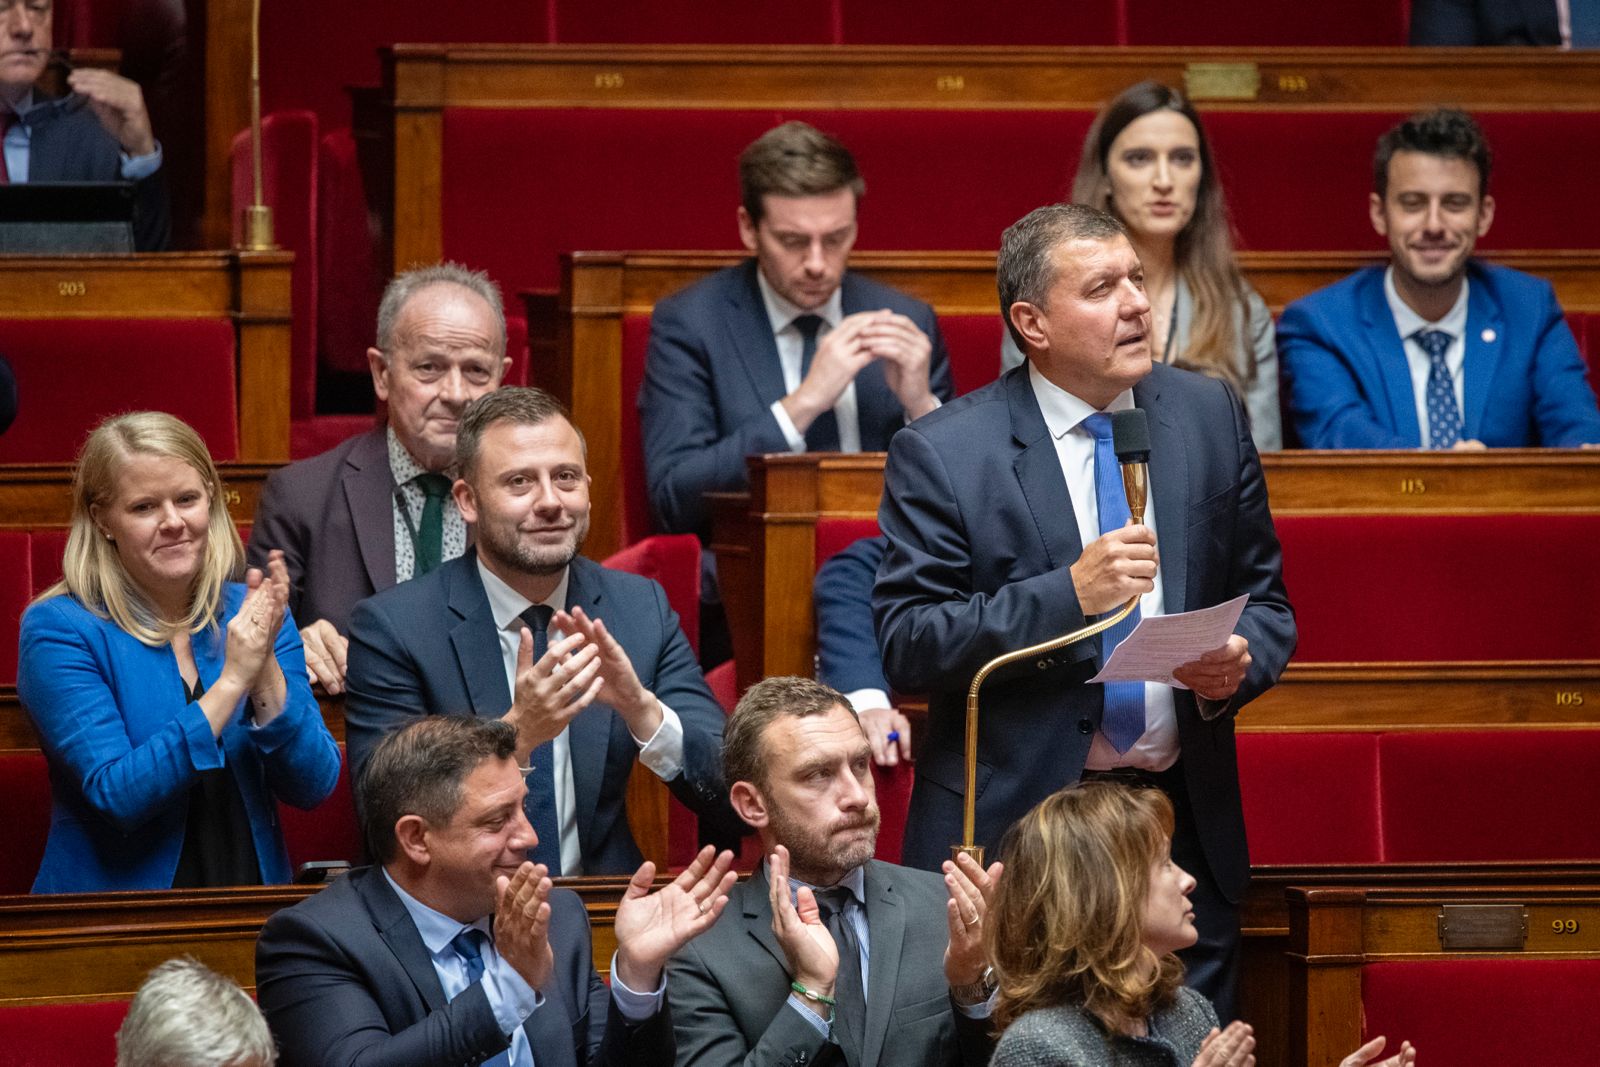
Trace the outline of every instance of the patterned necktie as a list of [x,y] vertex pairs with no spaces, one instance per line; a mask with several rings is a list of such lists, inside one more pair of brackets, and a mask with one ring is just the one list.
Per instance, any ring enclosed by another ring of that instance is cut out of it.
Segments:
[[10,129],[19,119],[18,115],[11,111],[0,111],[0,185],[10,184],[9,170],[4,151],[4,140]]
[[1449,449],[1461,439],[1461,419],[1455,396],[1453,378],[1446,364],[1445,354],[1453,339],[1451,334],[1438,330],[1424,330],[1413,335],[1428,357],[1430,365],[1426,388],[1425,404],[1429,428],[1429,449]]
[[846,915],[846,909],[853,896],[845,887],[813,890],[821,917],[832,935],[838,949],[840,961],[835,986],[835,1007],[832,1038],[845,1054],[847,1063],[855,1067],[860,1061],[864,1030],[865,994],[861,978],[860,945],[853,924]]
[[[538,844],[528,853],[532,862],[546,864],[550,877],[559,877],[562,873],[555,784],[553,769],[553,741],[544,741],[533,750],[530,757],[530,769],[526,779],[528,791],[524,799],[525,812],[538,837]],[[537,604],[526,609],[521,616],[533,634],[533,654],[535,662],[548,650],[548,627],[554,611],[549,605]]]
[[[485,970],[485,966],[482,956],[483,946],[488,942],[488,935],[476,928],[465,928],[451,940],[451,947],[463,961],[466,966],[469,986],[482,980]],[[482,1062],[482,1067],[510,1067],[510,1052],[509,1048]]]
[[444,502],[451,490],[452,480],[443,474],[425,472],[413,478],[413,483],[419,487],[424,495],[424,502],[416,545],[415,576],[422,576],[436,569],[442,562],[442,547]]
[[[1131,517],[1113,444],[1111,419],[1108,414],[1097,412],[1084,419],[1082,424],[1095,438],[1094,460],[1099,527],[1102,535],[1117,530],[1127,525]],[[1104,704],[1100,728],[1117,752],[1123,753],[1132,747],[1145,732],[1144,684],[1140,682],[1111,682],[1104,684]],[[1133,631],[1141,616],[1137,606],[1127,617],[1101,635],[1102,665],[1115,647]]]
[[[840,440],[836,415],[830,407],[815,419],[804,435],[808,452],[834,452],[840,450]],[[817,346],[817,336],[824,321],[819,315],[805,314],[795,318],[791,324],[799,331],[802,341],[800,378],[802,382],[810,370]]]

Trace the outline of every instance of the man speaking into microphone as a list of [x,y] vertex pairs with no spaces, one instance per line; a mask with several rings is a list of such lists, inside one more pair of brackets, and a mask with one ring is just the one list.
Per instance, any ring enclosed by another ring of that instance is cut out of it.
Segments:
[[[874,612],[887,678],[897,691],[929,693],[928,747],[918,761],[904,850],[907,865],[935,868],[960,838],[963,806],[965,697],[973,675],[991,658],[1080,628],[1138,596],[1140,618],[1191,611],[1247,595],[1248,601],[1229,641],[1174,672],[1181,687],[1146,683],[1089,684],[1133,619],[1103,635],[1014,664],[993,674],[982,689],[975,838],[992,852],[1011,823],[1051,792],[1086,777],[1112,777],[1166,791],[1177,811],[1171,859],[1199,881],[1191,897],[1201,940],[1185,954],[1190,984],[1212,999],[1224,1022],[1235,1014],[1239,906],[1250,874],[1235,755],[1233,714],[1276,681],[1297,642],[1262,472],[1240,399],[1222,382],[1153,362],[1142,267],[1119,221],[1094,207],[1064,204],[1036,209],[1005,232],[996,267],[1002,313],[1026,363],[908,426],[890,441],[879,520],[889,548],[873,593]],[[1149,498],[1144,525],[1131,524],[1111,434],[1111,414],[1136,407],[1146,412],[1149,434]]]

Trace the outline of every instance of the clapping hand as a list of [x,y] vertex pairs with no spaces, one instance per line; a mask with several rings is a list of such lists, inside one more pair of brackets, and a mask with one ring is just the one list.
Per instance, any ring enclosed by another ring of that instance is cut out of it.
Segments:
[[548,899],[552,884],[545,865],[524,862],[512,877],[501,876],[497,880],[497,901],[494,919],[494,941],[497,951],[532,988],[541,989],[553,974],[554,959],[548,936],[551,910]]
[[824,996],[833,996],[839,964],[839,951],[831,933],[821,919],[819,909],[811,888],[801,886],[795,901],[791,902],[789,888],[789,853],[785,846],[779,844],[768,858],[769,891],[774,933],[784,953],[793,979],[812,993]]
[[971,985],[981,979],[988,963],[984,948],[984,921],[1004,867],[997,861],[984,870],[972,856],[962,853],[953,861],[945,861],[943,868],[949,899],[946,904],[949,939],[945,955],[945,969],[948,982],[953,986]]
[[642,992],[657,988],[666,961],[684,945],[714,924],[728,901],[728,893],[738,876],[732,871],[733,853],[706,846],[674,881],[655,893],[649,892],[655,876],[655,865],[648,860],[635,872],[619,904],[614,927],[618,945],[616,975],[628,988]]

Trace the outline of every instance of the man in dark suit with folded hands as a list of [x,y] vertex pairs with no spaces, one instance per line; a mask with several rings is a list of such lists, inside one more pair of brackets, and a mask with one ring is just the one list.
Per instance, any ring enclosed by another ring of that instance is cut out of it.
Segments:
[[636,871],[617,908],[610,992],[592,967],[590,927],[581,901],[570,891],[553,889],[545,869],[525,859],[537,836],[523,813],[524,780],[516,759],[517,731],[509,723],[466,717],[434,717],[392,735],[376,750],[357,786],[364,830],[381,866],[360,869],[267,922],[258,941],[256,970],[260,1003],[278,1043],[283,1066],[450,1067],[465,1063],[507,1067],[672,1065],[675,1059],[662,970],[669,956],[716,921],[733,881],[731,852],[715,857],[708,846],[676,881],[652,894],[653,864]]
[[736,838],[741,830],[729,806],[719,768],[723,717],[661,587],[650,579],[608,569],[579,555],[589,524],[589,489],[583,438],[554,397],[534,388],[508,387],[491,392],[466,407],[456,431],[454,499],[475,537],[475,548],[426,574],[359,603],[351,617],[346,729],[351,766],[358,773],[382,737],[425,715],[470,713],[509,721],[518,728],[519,762],[529,767],[529,817],[543,842],[534,858],[561,875],[627,873],[643,859],[627,823],[625,801],[630,771],[641,761],[701,818],[701,832],[714,841]]
[[[1137,682],[1089,684],[1125,628],[996,671],[984,689],[977,755],[976,841],[992,850],[1014,820],[1047,795],[1086,776],[1110,776],[1163,789],[1178,813],[1171,858],[1199,880],[1194,900],[1201,942],[1186,954],[1191,984],[1212,998],[1224,1020],[1233,1014],[1238,958],[1238,905],[1250,877],[1234,747],[1233,714],[1276,681],[1296,643],[1262,471],[1239,397],[1219,381],[1152,362],[1142,266],[1119,220],[1081,204],[1039,208],[1006,230],[997,269],[1003,313],[1028,362],[901,431],[890,444],[879,522],[889,546],[872,597],[887,678],[901,692],[929,692],[928,726],[907,821],[906,863],[932,868],[960,838],[963,808],[965,696],[974,674],[991,658],[1071,632],[1137,596],[1141,615],[1176,614],[1247,596],[1243,613],[1225,644],[1176,669],[1173,685]],[[1110,434],[1110,412],[1140,407],[1148,418],[1150,505],[1144,525],[1131,524]]]
[[760,833],[767,863],[731,891],[727,911],[710,931],[681,950],[668,965],[680,1067],[755,1067],[802,1064],[865,1067],[973,1067],[987,1062],[992,1048],[988,1022],[994,989],[983,948],[984,919],[1001,867],[980,868],[969,856],[945,865],[944,877],[873,860],[879,820],[868,741],[843,695],[807,678],[770,678],[751,686],[729,720],[724,756],[735,809]]

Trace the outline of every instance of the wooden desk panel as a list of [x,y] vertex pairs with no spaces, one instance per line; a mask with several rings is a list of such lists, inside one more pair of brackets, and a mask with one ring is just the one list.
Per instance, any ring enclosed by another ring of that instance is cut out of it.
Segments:
[[226,318],[236,324],[239,460],[260,463],[289,459],[290,275],[293,253],[228,251],[129,255],[39,256],[0,255],[0,318],[131,318],[135,319]]
[[[66,527],[70,523],[73,467],[65,464],[0,466],[0,529],[29,530]],[[258,464],[220,464],[219,470],[230,515],[237,524],[252,522],[264,479],[278,466]]]
[[[187,952],[252,991],[255,983],[254,956],[256,939],[264,922],[280,908],[291,906],[320,889],[314,886],[277,886],[194,890],[0,897],[0,1006],[131,997],[149,969],[162,961]],[[605,975],[615,946],[614,913],[628,880],[615,878],[557,879],[557,884],[578,892],[589,915],[597,968]]]

